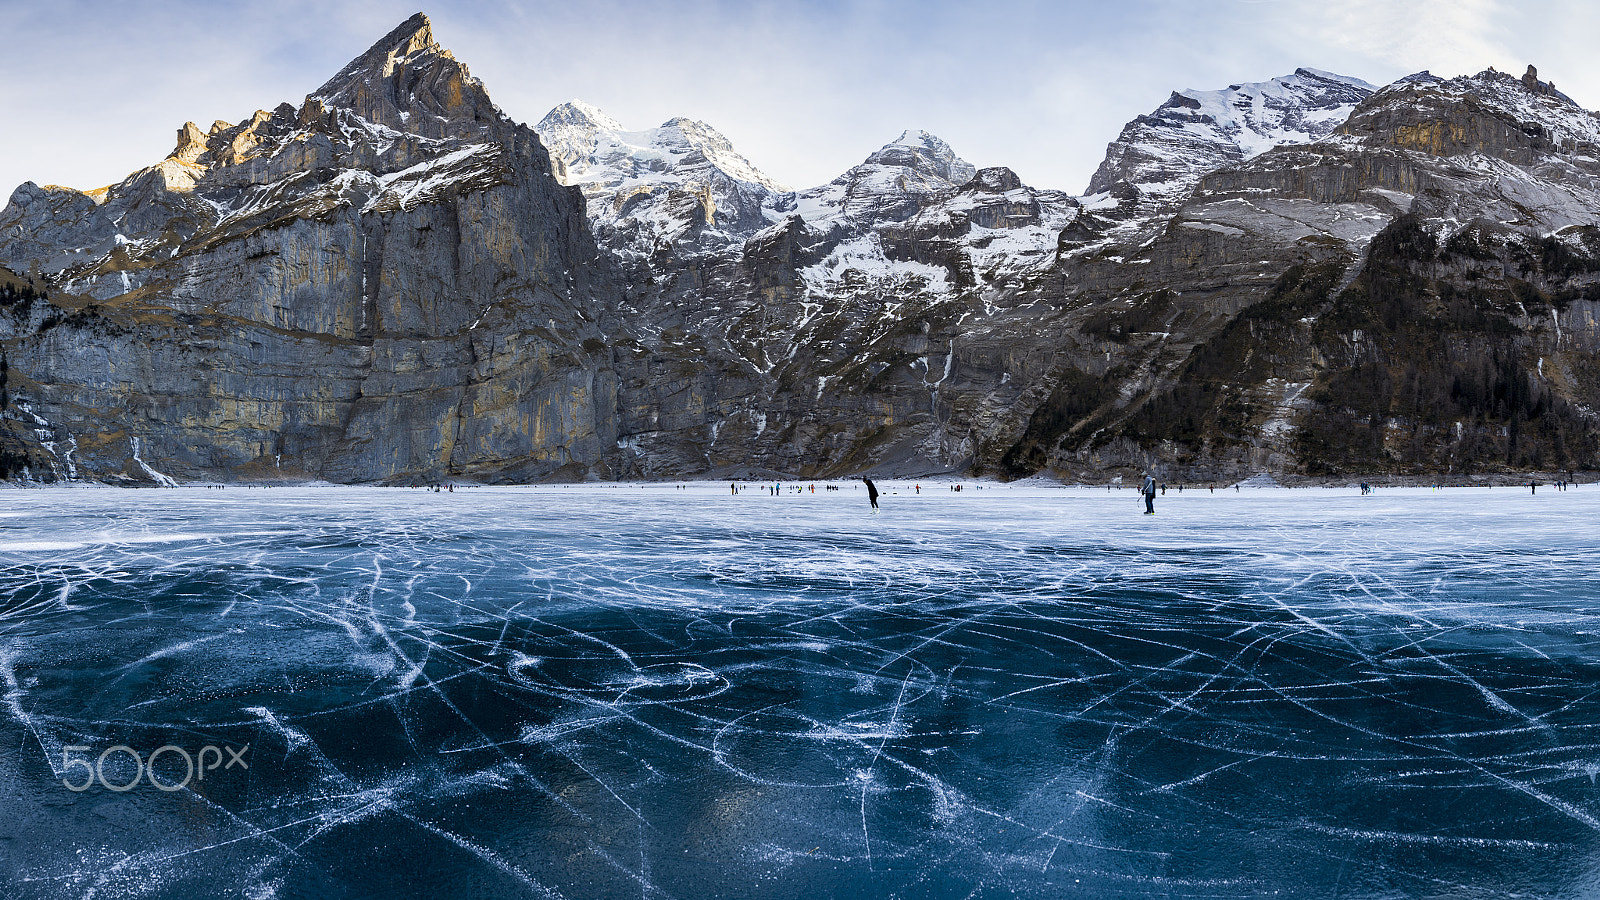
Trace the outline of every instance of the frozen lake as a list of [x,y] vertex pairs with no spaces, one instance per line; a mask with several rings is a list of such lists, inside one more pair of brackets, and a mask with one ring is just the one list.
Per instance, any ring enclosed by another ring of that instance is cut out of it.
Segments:
[[888,485],[877,515],[859,487],[777,496],[724,484],[473,489],[449,493],[363,488],[6,491],[0,504],[0,895],[7,898],[840,897],[1595,897],[1600,887],[1600,487],[1522,489],[1169,491],[1147,517],[1133,491]]

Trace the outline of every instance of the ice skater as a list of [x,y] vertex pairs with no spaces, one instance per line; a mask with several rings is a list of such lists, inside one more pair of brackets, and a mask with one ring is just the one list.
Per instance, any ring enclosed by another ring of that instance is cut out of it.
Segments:
[[1141,487],[1141,492],[1143,495],[1146,507],[1145,514],[1154,514],[1153,504],[1156,493],[1156,482],[1151,474],[1146,473],[1143,479]]
[[878,502],[879,493],[871,479],[863,475],[862,480],[867,488],[870,506],[874,512],[880,509]]

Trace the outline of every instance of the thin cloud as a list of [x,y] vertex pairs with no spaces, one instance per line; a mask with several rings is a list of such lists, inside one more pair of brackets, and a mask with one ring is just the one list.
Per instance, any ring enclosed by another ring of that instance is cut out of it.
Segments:
[[1493,0],[1125,0],[1118,3],[1005,0],[976,4],[954,0],[726,0],[551,2],[542,0],[214,3],[195,0],[71,0],[35,5],[0,1],[0,28],[15,36],[0,59],[0,75],[11,88],[0,99],[0,114],[14,138],[0,154],[0,195],[26,179],[94,188],[162,159],[182,122],[239,118],[284,101],[294,103],[419,7],[431,16],[438,39],[479,76],[508,115],[532,124],[562,101],[580,96],[637,129],[680,115],[708,121],[758,167],[799,188],[827,182],[909,127],[931,130],[978,166],[1006,165],[1034,186],[1080,191],[1124,123],[1160,104],[1174,90],[1259,81],[1309,65],[1382,83],[1426,67],[1446,77],[1491,66],[1518,73],[1529,61],[1578,99],[1600,96],[1600,74],[1588,45],[1596,14],[1576,0],[1511,5]]
[[1449,74],[1480,71],[1491,61],[1509,55],[1497,35],[1504,34],[1499,21],[1505,17],[1501,5],[1491,0],[1408,0],[1402,4],[1389,0],[1345,0],[1335,4],[1295,3],[1295,16],[1302,24],[1298,30],[1302,39],[1321,39],[1334,47],[1402,68],[1432,67]]

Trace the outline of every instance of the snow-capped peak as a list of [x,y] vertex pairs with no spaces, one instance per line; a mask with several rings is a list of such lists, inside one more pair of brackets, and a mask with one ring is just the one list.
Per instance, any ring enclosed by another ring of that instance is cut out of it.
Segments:
[[586,199],[589,218],[603,244],[647,252],[664,245],[707,240],[714,244],[746,236],[771,224],[765,208],[789,189],[759,170],[735,150],[728,139],[707,123],[683,117],[672,118],[656,128],[632,131],[596,107],[574,99],[551,110],[534,128],[551,154],[553,174],[563,183],[580,188]]
[[580,99],[575,98],[552,109],[541,121],[538,129],[541,133],[548,127],[553,128],[559,126],[591,126],[597,129],[620,132],[624,130],[622,124],[608,115],[598,108]]
[[1346,76],[1331,72],[1310,67],[1298,67],[1293,75],[1303,78],[1319,79],[1325,81],[1355,86],[1369,92],[1376,90],[1376,86],[1361,79],[1350,76]]
[[906,167],[922,174],[932,175],[954,186],[962,185],[976,174],[976,167],[957,156],[948,144],[933,134],[920,130],[906,130],[896,139],[872,154],[865,161],[866,165]]
[[902,132],[900,136],[882,148],[903,147],[927,152],[933,155],[952,155],[953,152],[947,143],[931,133],[918,129],[910,129]]
[[1174,92],[1165,104],[1127,124],[1117,141],[1108,146],[1108,155],[1090,182],[1088,193],[1109,192],[1117,183],[1134,184],[1146,193],[1175,194],[1189,190],[1203,172],[1254,157],[1279,145],[1307,143],[1329,134],[1349,117],[1354,108],[1377,89],[1360,79],[1302,67],[1291,74],[1260,82],[1234,84],[1219,90]]
[[552,109],[535,128],[553,156],[565,164],[563,179],[570,184],[592,184],[618,188],[631,181],[708,181],[718,176],[743,182],[781,193],[789,189],[759,170],[735,150],[728,139],[706,123],[682,117],[673,118],[657,128],[631,131],[596,107],[577,99]]
[[799,195],[799,209],[808,221],[824,221],[841,216],[860,222],[901,221],[915,214],[927,198],[952,192],[971,179],[977,172],[976,167],[957,156],[951,147],[938,137],[920,130],[908,130],[829,184],[808,190]]
[[1355,105],[1375,91],[1376,87],[1360,79],[1300,67],[1293,74],[1261,82],[1232,85],[1224,90],[1202,91],[1189,90],[1176,94],[1165,109],[1185,110],[1178,114],[1191,120],[1209,119],[1216,132],[1236,143],[1246,159],[1283,144],[1306,143],[1330,132],[1347,118]]

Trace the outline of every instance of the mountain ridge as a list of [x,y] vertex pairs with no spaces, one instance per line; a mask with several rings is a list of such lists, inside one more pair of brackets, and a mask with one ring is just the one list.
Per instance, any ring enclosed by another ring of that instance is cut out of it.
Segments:
[[418,14],[387,34],[301,102],[179,133],[171,156],[100,192],[20,186],[0,214],[0,264],[47,288],[0,311],[0,458],[58,479],[306,477],[387,483],[945,472],[1093,479],[1151,469],[1174,481],[1395,471],[1500,472],[1594,463],[1600,387],[1599,121],[1536,75],[1413,76],[1382,88],[1312,69],[1214,92],[1182,91],[1113,141],[1087,196],[1030,187],[1003,165],[978,169],[933,135],[909,129],[827,184],[794,192],[767,177],[708,124],[680,117],[636,133],[580,100],[556,107],[537,130],[510,120]]

